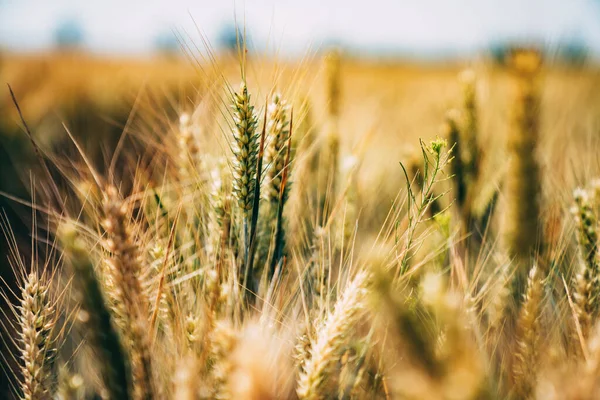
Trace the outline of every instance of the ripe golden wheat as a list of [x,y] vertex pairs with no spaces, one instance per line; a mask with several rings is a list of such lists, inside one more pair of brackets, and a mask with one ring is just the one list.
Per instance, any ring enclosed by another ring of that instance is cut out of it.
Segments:
[[[521,48],[512,55],[508,77],[515,84],[507,135],[508,158],[491,186],[484,167],[494,151],[483,144],[477,73],[471,70],[461,74],[462,96],[448,113],[439,115],[443,137],[419,145],[418,162],[386,172],[385,183],[395,184],[398,195],[391,205],[376,201],[378,213],[386,216],[373,241],[364,233],[363,200],[380,196],[376,189],[362,188],[359,173],[363,163],[360,145],[348,152],[343,126],[344,58],[337,50],[325,58],[323,91],[328,102],[323,122],[316,119],[306,93],[278,81],[264,97],[244,71],[240,87],[224,81],[207,88],[200,103],[186,109],[170,127],[129,139],[138,145],[123,148],[122,162],[113,162],[103,174],[82,152],[71,168],[59,169],[71,187],[57,188],[59,207],[40,189],[37,211],[50,228],[51,248],[45,263],[35,257],[31,266],[23,265],[15,247],[10,260],[23,285],[17,303],[7,315],[3,338],[15,347],[14,395],[24,399],[221,399],[566,399],[593,399],[600,396],[600,361],[598,218],[600,202],[593,182],[583,182],[561,215],[565,245],[557,249],[546,243],[546,221],[539,139],[543,64],[539,51]],[[2,221],[6,236],[10,237],[7,221]],[[209,133],[221,126],[224,135]]]

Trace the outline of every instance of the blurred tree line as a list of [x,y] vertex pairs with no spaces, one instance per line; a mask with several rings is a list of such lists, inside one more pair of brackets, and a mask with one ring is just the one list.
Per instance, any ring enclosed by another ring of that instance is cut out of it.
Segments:
[[[576,67],[583,66],[589,59],[589,49],[583,40],[575,38],[561,42],[558,46],[545,46],[541,44],[534,44],[534,48],[542,49],[545,57],[551,59],[553,62]],[[516,47],[521,47],[522,43],[510,42],[497,42],[490,45],[488,52],[492,60],[497,64],[504,65],[510,54]]]

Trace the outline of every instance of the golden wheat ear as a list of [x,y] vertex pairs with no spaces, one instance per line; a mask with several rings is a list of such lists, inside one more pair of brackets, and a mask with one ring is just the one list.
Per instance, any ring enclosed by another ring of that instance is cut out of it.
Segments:
[[20,313],[19,317],[20,357],[22,364],[21,371],[22,375],[21,388],[24,399],[40,399],[47,398],[53,395],[54,379],[54,362],[57,350],[55,341],[57,317],[55,307],[51,302],[49,290],[49,282],[43,277],[39,277],[36,271],[31,271],[23,283],[19,308]]
[[317,335],[316,340],[312,346],[309,359],[304,363],[304,370],[300,374],[298,381],[297,394],[300,399],[318,399],[327,398],[335,392],[335,385],[332,389],[332,383],[337,381],[337,363],[344,347],[348,342],[357,322],[363,314],[366,308],[366,299],[369,274],[365,271],[359,271],[346,288],[342,296],[337,302],[332,313],[328,315]]
[[[0,300],[4,304],[0,313],[0,333],[2,344],[6,346],[7,352],[0,354],[3,372],[7,374],[15,398],[26,399],[46,399],[55,396],[58,380],[56,361],[63,346],[66,334],[70,326],[70,317],[64,309],[65,295],[69,288],[68,284],[62,289],[56,274],[61,264],[52,247],[40,250],[38,240],[37,216],[33,214],[33,232],[31,241],[32,251],[29,257],[23,256],[19,249],[17,239],[5,214],[0,211],[0,235],[7,245],[7,264],[2,264],[12,271],[18,289],[13,289],[7,282],[4,277],[0,277]],[[45,262],[39,255],[44,251]]]
[[106,232],[106,246],[109,253],[109,257],[106,262],[110,276],[114,285],[114,297],[118,302],[116,306],[119,311],[119,316],[123,318],[122,333],[126,339],[125,344],[130,354],[133,377],[133,397],[137,399],[152,399],[155,395],[152,355],[151,357],[149,324],[150,318],[150,303],[141,281],[142,268],[139,244],[133,236],[128,217],[128,212],[125,202],[120,199],[117,189],[113,185],[106,188],[103,206],[105,218],[103,225]]
[[537,381],[537,376],[536,372],[539,365],[540,355],[541,351],[540,346],[543,332],[541,324],[541,313],[544,295],[543,288],[543,283],[540,270],[534,265],[530,271],[528,279],[526,292],[523,301],[516,327],[517,335],[515,339],[512,365],[513,383],[513,391],[517,394],[519,398],[530,398],[534,394]]
[[289,168],[289,156],[291,149],[291,122],[289,114],[289,107],[280,94],[274,94],[267,107],[266,126],[266,139],[268,145],[265,151],[265,165],[267,182],[264,194],[266,204],[262,211],[260,227],[261,234],[258,241],[258,264],[268,266],[266,281],[270,282],[277,266],[282,258],[283,244],[279,243],[285,240],[283,233],[283,209],[288,197],[287,172]]
[[286,153],[287,145],[290,134],[289,107],[287,103],[280,94],[274,94],[268,106],[267,121],[267,128],[266,132],[269,143],[265,153],[265,158],[268,184],[264,194],[269,204],[277,204],[279,200],[279,194],[281,190],[283,170],[285,166]]

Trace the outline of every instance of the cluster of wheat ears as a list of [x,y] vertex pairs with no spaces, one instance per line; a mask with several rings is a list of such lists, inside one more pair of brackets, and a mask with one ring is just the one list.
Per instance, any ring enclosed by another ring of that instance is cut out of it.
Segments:
[[[515,50],[509,63],[515,89],[507,142],[509,165],[499,182],[486,186],[480,176],[484,153],[478,140],[476,75],[468,71],[461,75],[464,101],[446,115],[441,138],[421,146],[420,161],[397,167],[398,194],[372,247],[360,246],[360,194],[354,178],[361,159],[346,166],[340,154],[340,55],[334,51],[326,57],[327,120],[319,131],[311,121],[309,104],[271,91],[264,109],[251,94],[243,73],[240,88],[226,87],[227,107],[206,112],[206,106],[182,115],[170,131],[159,134],[160,147],[148,139],[152,159],[143,169],[135,153],[128,162],[111,165],[110,174],[99,174],[83,152],[74,169],[58,162],[57,169],[69,178],[69,185],[50,185],[45,200],[32,206],[49,227],[46,239],[37,238],[31,247],[51,249],[25,266],[13,240],[11,263],[20,279],[21,293],[3,292],[14,305],[4,321],[3,339],[16,351],[4,357],[7,366],[15,365],[12,383],[16,397],[24,399],[366,399],[377,398],[404,399],[592,399],[600,397],[600,361],[598,217],[600,210],[600,185],[593,182],[573,194],[571,222],[578,240],[559,248],[544,243],[536,146],[538,137],[540,53],[532,49]],[[198,141],[205,129],[217,129],[211,115],[228,125],[227,145],[213,152]],[[134,178],[120,182],[114,168]],[[501,213],[497,212],[500,194],[504,194]],[[10,238],[8,222],[4,221],[5,234]],[[490,222],[500,213],[499,224]]]

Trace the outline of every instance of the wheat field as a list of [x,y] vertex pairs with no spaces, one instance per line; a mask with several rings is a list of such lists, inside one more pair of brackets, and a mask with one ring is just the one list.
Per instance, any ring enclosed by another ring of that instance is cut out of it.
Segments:
[[[451,65],[360,60],[334,49],[293,61],[261,57],[250,52],[175,60],[110,60],[74,53],[35,56],[9,55],[0,60],[0,77],[11,86],[1,96],[0,126],[5,147],[19,141],[19,150],[7,150],[20,174],[3,174],[2,192],[6,209],[0,219],[7,246],[3,270],[2,362],[14,399],[591,399],[600,398],[600,255],[598,251],[598,216],[600,212],[600,73],[594,66],[572,67],[551,61],[535,48],[514,48],[502,66],[484,58]],[[9,179],[21,182],[24,192],[11,192]],[[29,227],[26,236],[13,227],[19,224]]]

